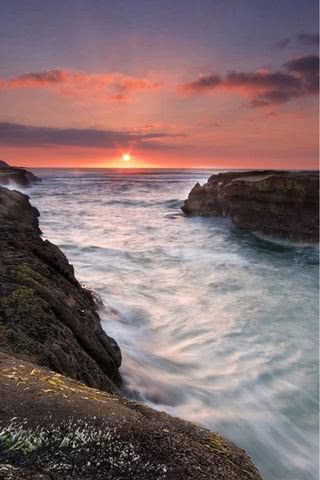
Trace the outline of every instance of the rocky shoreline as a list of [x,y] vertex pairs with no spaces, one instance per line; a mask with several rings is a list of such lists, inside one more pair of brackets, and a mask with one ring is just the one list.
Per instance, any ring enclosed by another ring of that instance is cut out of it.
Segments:
[[130,401],[121,396],[121,352],[116,342],[106,334],[102,328],[93,295],[79,284],[65,255],[51,242],[42,239],[38,221],[39,213],[30,203],[27,195],[0,187],[0,452],[0,480],[62,480],[125,479],[150,480],[157,479],[180,480],[184,479],[249,480],[262,479],[246,453],[217,434],[195,425]]
[[11,185],[16,185],[22,187],[29,187],[35,183],[39,182],[42,180],[32,173],[25,169],[18,167],[13,167],[4,161],[0,159],[0,184],[8,186]]
[[181,209],[186,215],[214,216],[221,216],[230,218],[234,224],[250,231],[270,235],[274,235],[292,240],[314,242],[319,241],[319,172],[304,172],[270,171],[229,172],[212,175],[203,186],[198,183],[194,186]]

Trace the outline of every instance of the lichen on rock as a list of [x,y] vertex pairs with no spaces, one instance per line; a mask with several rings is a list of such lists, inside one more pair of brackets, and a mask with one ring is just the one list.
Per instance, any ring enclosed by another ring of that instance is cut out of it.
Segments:
[[243,451],[217,434],[210,432],[204,428],[137,404],[117,395],[90,388],[72,379],[0,352],[0,397],[2,408],[0,424],[0,463],[9,467],[0,479],[9,480],[12,472],[19,472],[20,477],[28,480],[40,474],[47,478],[77,480],[133,479],[138,480],[212,480],[261,480],[259,473]]

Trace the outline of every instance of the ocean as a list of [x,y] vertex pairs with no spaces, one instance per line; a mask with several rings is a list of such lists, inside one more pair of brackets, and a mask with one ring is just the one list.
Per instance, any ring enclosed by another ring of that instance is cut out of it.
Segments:
[[219,218],[186,218],[179,207],[196,181],[202,183],[214,172],[203,170],[83,170],[79,169],[49,170],[34,170],[44,181],[27,192],[41,213],[40,224],[44,236],[61,248],[75,268],[77,278],[100,296],[105,305],[100,311],[103,327],[119,343],[123,356],[124,393],[129,397],[219,432],[248,452],[266,480],[318,480],[317,448],[318,436],[318,253],[316,247],[259,237],[235,227],[228,220]]

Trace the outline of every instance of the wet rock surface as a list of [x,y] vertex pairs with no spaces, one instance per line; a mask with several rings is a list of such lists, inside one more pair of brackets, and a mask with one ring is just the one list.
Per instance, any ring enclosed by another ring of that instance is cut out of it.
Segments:
[[200,427],[130,401],[119,395],[121,354],[118,346],[102,329],[92,293],[82,287],[75,278],[73,268],[64,255],[56,246],[41,237],[38,221],[39,213],[30,203],[26,195],[0,187],[0,480],[99,480],[112,479],[161,480],[204,479],[227,480],[260,480],[260,475],[245,452],[217,434]]
[[25,169],[18,167],[11,166],[3,160],[0,160],[0,185],[16,185],[27,188],[33,185],[33,184],[41,181],[41,179],[32,173]]
[[319,241],[319,172],[257,171],[247,171],[245,172],[229,172],[212,175],[205,185],[195,184],[182,208],[183,212],[188,215],[215,216],[229,217],[236,225],[254,232],[270,235],[275,235],[293,240],[304,241]]

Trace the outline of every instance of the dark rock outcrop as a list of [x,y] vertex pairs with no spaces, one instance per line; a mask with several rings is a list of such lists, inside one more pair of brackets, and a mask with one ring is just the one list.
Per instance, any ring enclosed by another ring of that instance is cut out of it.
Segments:
[[118,480],[122,479],[139,480],[261,480],[259,473],[243,451],[217,434],[200,427],[132,402],[118,396],[87,387],[68,378],[31,364],[0,353],[0,479],[5,480],[65,480]]
[[265,234],[275,235],[293,240],[306,241],[319,241],[319,172],[254,171],[236,172],[221,173],[211,176],[206,184],[202,186],[197,183],[191,191],[188,198],[182,207],[183,213],[207,216],[222,216],[229,217],[237,225],[248,230]]
[[119,372],[121,354],[116,342],[103,332],[92,294],[80,286],[74,275],[73,269],[62,252],[54,245],[41,239],[38,221],[39,212],[30,204],[26,195],[0,187],[0,480],[117,480],[124,479],[147,480],[261,480],[260,475],[244,451],[215,433],[120,397],[117,388],[121,382]]
[[30,205],[27,195],[0,187],[0,350],[9,352],[81,381],[91,386],[115,392],[120,383],[120,376],[118,370],[121,363],[121,356],[119,348],[114,340],[106,335],[101,326],[94,301],[90,292],[80,286],[74,275],[73,268],[59,249],[47,240],[42,240],[38,224],[38,211]]
[[13,167],[0,159],[0,185],[11,185],[9,184],[17,185],[23,187],[29,187],[36,183],[41,181],[41,179],[32,173],[25,169],[18,167]]

